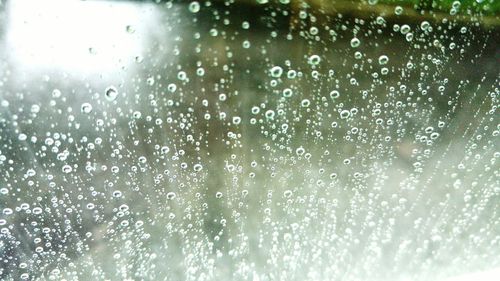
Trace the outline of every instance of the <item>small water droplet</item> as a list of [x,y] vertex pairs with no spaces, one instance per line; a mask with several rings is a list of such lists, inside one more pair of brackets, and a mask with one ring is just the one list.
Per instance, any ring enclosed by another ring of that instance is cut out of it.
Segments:
[[384,55],[381,55],[378,60],[378,61],[380,65],[384,65],[387,64],[389,60],[388,56]]
[[62,168],[62,172],[64,173],[68,173],[72,172],[72,168],[71,166],[66,164],[66,166],[65,164]]
[[91,113],[93,109],[91,104],[89,103],[83,103],[81,106],[81,112],[87,114]]
[[193,13],[196,13],[200,11],[200,5],[198,1],[194,1],[190,3],[188,9],[189,7],[189,11]]
[[351,46],[351,47],[355,48],[359,47],[361,42],[360,41],[358,38],[353,38],[353,40],[352,38],[350,42]]
[[168,192],[166,196],[168,200],[173,200],[176,196],[177,195],[173,192]]
[[321,61],[321,57],[317,55],[313,55],[309,57],[308,62],[309,64],[314,66],[319,64]]
[[310,100],[308,99],[303,99],[301,102],[301,106],[304,107],[309,107],[310,105]]
[[105,95],[106,99],[110,101],[114,101],[117,97],[118,96],[118,92],[116,88],[113,86],[111,86],[105,89]]
[[399,6],[396,6],[394,11],[396,15],[401,15],[403,12],[403,7]]
[[194,171],[198,172],[202,170],[203,166],[202,165],[198,163],[197,165],[196,163],[193,167]]
[[272,77],[278,78],[282,75],[283,71],[283,69],[279,66],[273,66],[275,67],[271,68],[270,72]]
[[349,117],[351,113],[347,110],[342,110],[340,113],[340,115],[341,119],[345,119],[349,118]]

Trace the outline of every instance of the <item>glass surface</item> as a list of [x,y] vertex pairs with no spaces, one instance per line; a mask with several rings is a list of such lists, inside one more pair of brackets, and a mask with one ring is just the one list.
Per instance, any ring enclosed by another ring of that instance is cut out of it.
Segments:
[[252,0],[152,1],[2,0],[0,6],[0,280],[438,280],[496,280],[500,274],[500,132],[499,115],[500,3],[494,0],[456,1],[402,1]]

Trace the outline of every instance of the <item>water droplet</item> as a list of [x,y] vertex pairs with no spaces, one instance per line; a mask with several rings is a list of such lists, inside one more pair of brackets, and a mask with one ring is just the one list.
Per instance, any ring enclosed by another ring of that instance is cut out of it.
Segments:
[[427,21],[422,21],[420,25],[420,28],[425,31],[428,30],[429,26],[430,28],[430,23]]
[[287,73],[287,77],[290,79],[294,79],[297,75],[297,72],[294,70],[289,70]]
[[202,165],[198,163],[197,165],[196,163],[193,167],[194,171],[198,172],[202,170],[203,166]]
[[286,198],[290,198],[292,195],[292,191],[290,190],[286,190],[285,192],[284,190],[283,196]]
[[65,164],[62,168],[62,172],[67,174],[68,173],[72,172],[72,168],[71,166],[66,164],[66,166]]
[[351,114],[350,111],[346,110],[342,110],[340,113],[340,115],[341,119],[345,119],[349,118]]
[[409,25],[405,24],[401,26],[400,32],[404,35],[410,32],[411,31],[411,27]]
[[313,55],[309,57],[308,62],[309,64],[314,66],[319,64],[321,61],[321,60],[320,56],[317,55]]
[[142,117],[142,113],[139,111],[134,111],[132,115],[134,119],[140,119]]
[[140,163],[145,164],[147,162],[147,158],[144,156],[140,156],[138,160],[139,160]]
[[87,114],[91,113],[93,109],[91,104],[89,103],[83,103],[81,106],[81,112]]
[[290,88],[287,88],[283,90],[283,97],[288,98],[292,96],[293,92]]
[[54,89],[52,92],[52,96],[55,98],[59,98],[62,94],[60,90],[58,89]]
[[117,190],[113,191],[112,195],[114,198],[118,198],[122,197],[122,192],[120,190]]
[[275,67],[271,68],[270,72],[272,77],[278,78],[281,77],[282,73],[283,73],[283,69],[279,66],[273,66]]
[[265,115],[267,119],[274,119],[275,113],[273,110],[269,110],[267,111],[266,111]]
[[335,90],[334,90],[330,92],[330,97],[333,99],[337,99],[340,95],[339,91]]
[[163,154],[167,154],[170,150],[168,146],[164,146],[162,147],[161,148],[161,153]]
[[403,7],[399,6],[396,6],[394,11],[396,15],[401,15],[403,12]]
[[351,39],[350,43],[351,47],[355,48],[359,47],[361,42],[360,41],[358,38],[354,38],[352,39]]
[[198,1],[194,1],[190,3],[188,9],[189,7],[189,11],[193,13],[196,13],[200,11],[200,5]]
[[106,99],[110,101],[114,101],[117,97],[118,96],[118,92],[116,88],[113,86],[111,86],[105,89],[105,95]]
[[127,33],[131,33],[131,34],[135,32],[135,28],[134,30],[133,26],[129,25],[126,26],[126,31]]
[[234,116],[232,120],[233,124],[238,125],[241,123],[241,117],[237,116]]
[[34,104],[33,106],[32,104],[31,111],[33,113],[38,113],[40,110],[40,106],[36,104]]
[[177,195],[173,192],[168,192],[166,196],[168,200],[173,200],[176,196]]
[[154,85],[155,81],[154,77],[148,77],[146,81],[149,86],[150,86]]
[[384,55],[381,55],[378,60],[378,61],[380,65],[384,65],[387,64],[389,60],[388,56]]
[[167,90],[172,93],[173,93],[175,92],[177,88],[176,84],[172,83],[171,83],[167,86]]

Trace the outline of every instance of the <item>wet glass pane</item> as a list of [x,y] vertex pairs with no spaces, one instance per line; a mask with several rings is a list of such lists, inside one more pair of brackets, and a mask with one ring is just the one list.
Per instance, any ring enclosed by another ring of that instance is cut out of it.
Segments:
[[241,0],[157,1],[0,0],[0,280],[327,280],[496,280],[500,274],[500,130],[499,117],[500,1],[398,0]]

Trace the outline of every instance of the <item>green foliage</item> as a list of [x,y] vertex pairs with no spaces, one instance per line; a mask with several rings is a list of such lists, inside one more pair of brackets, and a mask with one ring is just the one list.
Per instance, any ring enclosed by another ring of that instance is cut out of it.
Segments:
[[[460,13],[467,13],[468,10],[474,13],[481,12],[487,14],[497,14],[500,10],[500,1],[490,0],[428,0],[432,2],[433,10],[444,11],[449,11],[453,8],[456,3],[460,3],[458,11]],[[383,4],[387,4],[407,6],[413,6],[417,7],[422,2],[427,0],[379,0],[375,2]]]

